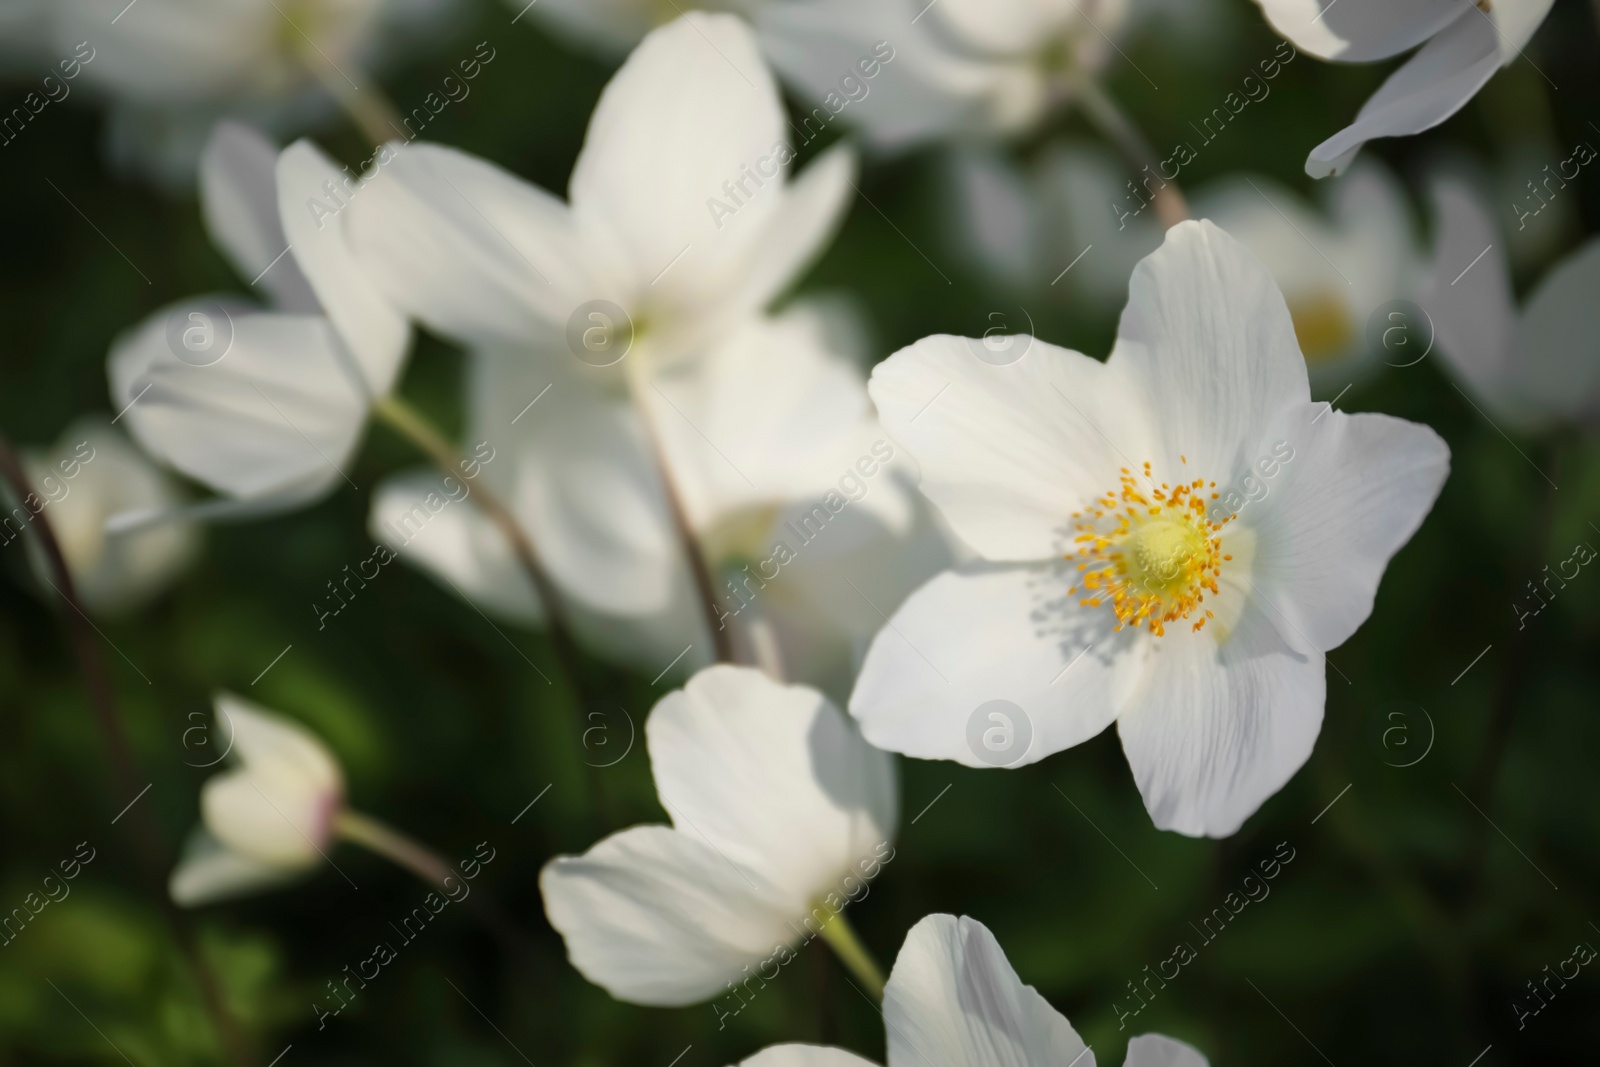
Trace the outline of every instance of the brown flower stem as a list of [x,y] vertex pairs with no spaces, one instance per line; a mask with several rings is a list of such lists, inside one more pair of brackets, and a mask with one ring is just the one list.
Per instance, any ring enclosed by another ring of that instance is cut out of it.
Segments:
[[[45,578],[69,609],[61,614],[95,720],[105,740],[120,794],[135,798],[147,787],[139,785],[142,779],[126,733],[114,687],[100,650],[95,629],[81,606],[74,581],[48,517],[42,507],[36,512],[25,503],[30,496],[38,498],[10,440],[0,431],[0,474],[26,509],[34,513],[28,525],[42,550],[52,576]],[[239,1067],[248,1067],[256,1061],[242,1029],[226,1007],[218,980],[203,955],[185,915],[174,905],[165,889],[166,874],[173,864],[173,853],[163,839],[149,806],[135,806],[127,812],[134,829],[142,874],[158,900],[161,913],[193,973],[202,1000],[228,1058]]]
[[1162,184],[1152,194],[1153,201],[1164,226],[1169,228],[1190,218],[1186,201],[1178,185],[1160,173],[1160,158],[1151,148],[1143,135],[1109,95],[1091,78],[1083,78],[1076,86],[1078,93],[1076,98],[1087,118],[1115,146],[1135,172],[1149,170]]
[[682,502],[682,498],[668,465],[661,439],[644,388],[653,386],[638,369],[643,362],[636,356],[626,375],[634,405],[654,460],[672,525],[679,541],[704,613],[706,625],[712,640],[716,662],[738,663],[734,648],[732,631],[723,625],[710,566]]

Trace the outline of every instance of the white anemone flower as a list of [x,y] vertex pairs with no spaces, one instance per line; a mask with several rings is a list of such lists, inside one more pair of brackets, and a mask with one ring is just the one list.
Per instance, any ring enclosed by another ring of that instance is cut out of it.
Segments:
[[[996,1067],[1019,1064],[1095,1067],[1096,1058],[1068,1020],[1031,986],[1023,984],[989,929],[969,917],[935,913],[920,920],[908,933],[885,988],[882,1009],[886,1027],[887,1067]],[[788,1043],[769,1047],[743,1061],[739,1067],[870,1067],[872,1062],[844,1049]],[[1129,1040],[1124,1067],[1207,1067],[1208,1060],[1193,1047],[1164,1035],[1146,1034]]]
[[1272,27],[1300,50],[1330,61],[1369,62],[1390,58],[1422,45],[1365,104],[1352,124],[1312,149],[1304,166],[1307,174],[1319,178],[1343,172],[1369,139],[1414,135],[1444,122],[1466,104],[1497,71],[1518,58],[1550,10],[1553,0],[1348,0],[1257,0]]
[[133,5],[97,0],[54,0],[35,20],[44,22],[37,34],[46,40],[34,49],[47,56],[68,55],[78,42],[89,41],[95,49],[93,61],[83,64],[84,83],[110,100],[109,139],[113,157],[172,185],[192,183],[195,161],[214,122],[227,115],[243,117],[286,135],[324,121],[336,111],[333,98],[358,100],[366,71],[406,41],[418,39],[444,16],[456,0],[138,0]]
[[409,338],[407,323],[366,279],[344,240],[345,207],[360,187],[307,141],[278,153],[263,137],[240,125],[223,123],[214,134],[201,165],[203,210],[210,233],[241,275],[268,290],[276,310],[263,310],[231,295],[191,299],[163,309],[117,339],[107,362],[113,403],[125,416],[134,437],[148,452],[227,498],[200,507],[207,513],[267,512],[305,504],[348,480],[344,470],[359,441],[371,403],[387,394],[399,373]]
[[[106,530],[107,519],[126,511],[167,510],[181,506],[182,498],[173,481],[102,417],[87,417],[71,424],[52,448],[25,456],[25,465],[74,582],[80,602],[92,613],[121,614],[147,603],[172,583],[194,561],[200,543],[194,524],[178,521],[147,529],[119,533]],[[45,560],[35,552],[33,561],[38,572],[46,575]]]
[[1385,564],[1421,524],[1448,474],[1448,447],[1428,428],[1379,414],[1347,415],[1313,402],[1286,301],[1260,262],[1210,222],[1181,222],[1134,273],[1115,348],[1106,363],[1035,340],[1018,361],[998,367],[975,357],[977,341],[927,337],[876,367],[869,388],[885,426],[921,466],[922,490],[983,562],[948,571],[914,592],[872,644],[849,705],[869,741],[894,752],[979,766],[1027,764],[1089,739],[1115,720],[1139,789],[1156,825],[1191,835],[1229,836],[1306,761],[1320,729],[1325,697],[1324,654],[1344,642],[1370,613]]
[[893,759],[863,742],[849,718],[813,689],[780,685],[754,669],[715,665],[657,703],[644,729],[658,794],[673,826],[637,826],[606,837],[582,856],[555,858],[544,869],[539,880],[549,921],[564,938],[573,966],[620,1001],[678,1007],[710,999],[770,961],[776,969],[794,958],[793,947],[818,933],[847,957],[856,947],[840,912],[893,857],[891,839],[898,817]]
[[[846,354],[839,315],[824,303],[808,301],[771,318],[752,318],[698,360],[665,369],[640,398],[659,436],[663,459],[712,575],[722,614],[711,624],[730,629],[746,655],[841,696],[885,612],[952,560],[946,541],[910,484],[910,465],[872,416],[862,373]],[[531,531],[586,644],[655,674],[682,654],[674,669],[690,670],[709,661],[713,644],[663,497],[659,469],[639,412],[626,396],[594,382],[565,348],[557,351],[498,350],[472,354],[468,439],[493,442],[497,453],[480,476]],[[388,479],[375,494],[370,533],[489,612],[523,623],[537,617],[533,591],[487,519],[471,507],[440,507],[436,476],[421,472]]]
[[1125,0],[947,0],[927,6],[918,0],[793,0],[765,5],[757,15],[764,43],[778,70],[817,106],[800,119],[808,140],[839,117],[881,150],[891,151],[960,134],[1005,136],[1028,131],[1106,62],[1130,6]]
[[[535,5],[523,0],[505,0],[511,7],[526,14],[530,22],[538,20],[559,36],[604,55],[623,55],[655,28],[683,14],[686,9],[669,0],[540,0]],[[694,10],[726,12],[750,17],[769,0],[703,0],[693,5]]]
[[568,203],[464,152],[420,142],[407,145],[351,205],[351,233],[365,270],[409,313],[445,335],[476,348],[562,347],[569,337],[614,327],[632,342],[626,365],[658,367],[699,351],[772,302],[825,246],[846,204],[855,159],[845,147],[830,150],[792,182],[783,171],[794,157],[778,92],[749,27],[735,16],[692,13],[652,32],[619,69],[600,97],[570,179]]
[[192,906],[268,888],[303,877],[327,858],[344,805],[344,777],[336,760],[319,739],[298,724],[227,693],[216,696],[216,735],[205,738],[206,751],[220,751],[237,766],[206,781],[201,797],[202,827],[191,838],[181,862],[170,878],[169,891],[176,904]]
[[1564,423],[1600,429],[1600,301],[1600,239],[1592,239],[1550,268],[1518,310],[1505,253],[1505,240],[1487,205],[1467,180],[1443,175],[1433,182],[1432,196],[1436,213],[1436,240],[1430,274],[1417,301],[1431,319],[1437,350],[1450,369],[1497,420],[1517,429],[1539,432]]
[[[1385,351],[1368,337],[1369,319],[1388,303],[1412,300],[1424,269],[1423,257],[1403,188],[1388,170],[1377,162],[1363,161],[1324,191],[1325,210],[1319,212],[1289,189],[1264,176],[1228,176],[1195,192],[1191,202],[1194,216],[1211,220],[1239,241],[1267,267],[1286,299],[1315,394],[1330,395],[1375,371]],[[1411,358],[1394,354],[1392,365],[1404,365]]]

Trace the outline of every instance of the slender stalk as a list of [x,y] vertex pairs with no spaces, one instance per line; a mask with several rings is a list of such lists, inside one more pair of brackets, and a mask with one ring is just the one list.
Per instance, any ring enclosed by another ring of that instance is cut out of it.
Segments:
[[378,84],[368,77],[354,61],[348,60],[338,65],[310,46],[301,52],[303,65],[335,99],[346,114],[374,146],[380,146],[397,138],[408,138],[399,113]]
[[1152,195],[1158,214],[1164,225],[1169,228],[1190,217],[1186,201],[1175,180],[1167,179],[1159,170],[1160,158],[1151,148],[1141,132],[1093,78],[1082,78],[1076,85],[1079,103],[1088,119],[1113,143],[1136,172],[1150,170],[1162,184]]
[[636,354],[626,373],[629,389],[655,463],[672,524],[682,549],[705,616],[705,621],[712,640],[717,663],[738,663],[734,648],[732,633],[722,622],[710,566],[688,516],[679,491],[668,465],[660,436],[644,389],[650,384],[641,369],[643,361]]
[[[467,880],[434,852],[398,830],[375,818],[345,808],[334,819],[334,832],[344,840],[368,849],[415,875],[425,883],[440,889],[455,900],[450,884],[454,882],[459,889]],[[494,904],[481,895],[469,894],[460,897],[475,912],[511,956],[525,966],[532,961],[525,937]]]
[[[61,613],[95,719],[105,739],[120,795],[134,797],[142,792],[141,777],[123,723],[117,698],[91,623],[80,602],[76,586],[49,519],[42,507],[27,525],[40,545],[53,577],[47,579],[70,610]],[[200,946],[184,915],[172,902],[165,888],[165,874],[174,861],[148,806],[136,807],[128,812],[138,841],[137,853],[144,876],[158,899],[162,915],[193,973],[204,1004],[228,1058],[240,1067],[256,1062],[243,1031],[226,1007],[218,980],[201,953]],[[22,504],[35,492],[7,436],[0,432],[0,473]]]
[[[481,484],[474,486],[471,497],[506,539],[519,565],[532,584],[543,608],[549,634],[565,664],[574,665],[579,662],[579,656],[560,594],[524,528],[507,506],[496,494]],[[411,406],[391,393],[375,402],[373,411],[385,423],[427,455],[442,472],[460,477],[464,461],[457,449],[449,442]]]
[[[880,966],[860,940],[842,913],[835,915],[819,932],[844,965],[866,986],[866,991],[880,1004],[884,995],[885,980]],[[816,903],[813,909],[824,906]]]

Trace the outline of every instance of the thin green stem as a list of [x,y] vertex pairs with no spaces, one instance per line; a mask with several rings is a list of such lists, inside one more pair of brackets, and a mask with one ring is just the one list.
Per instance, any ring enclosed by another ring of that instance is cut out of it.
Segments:
[[1085,77],[1075,83],[1079,103],[1085,115],[1116,147],[1135,171],[1150,170],[1161,184],[1151,195],[1164,226],[1169,228],[1190,217],[1186,201],[1176,182],[1160,173],[1160,157],[1150,148],[1149,143],[1131,120],[1093,78]]
[[390,141],[407,136],[399,113],[380,86],[365,74],[352,59],[336,65],[308,43],[301,54],[304,67],[335,99],[346,114],[374,146],[380,146]]
[[[884,995],[885,981],[881,967],[861,942],[841,912],[834,916],[820,929],[820,934],[847,969],[861,981],[875,1001],[881,1003]],[[813,911],[826,906],[819,903],[813,906]]]

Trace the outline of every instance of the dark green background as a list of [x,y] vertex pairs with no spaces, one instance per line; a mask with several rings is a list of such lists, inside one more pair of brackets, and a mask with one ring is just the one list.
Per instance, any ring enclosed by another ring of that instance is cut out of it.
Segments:
[[[1587,569],[1521,633],[1510,606],[1519,589],[1579,540],[1600,541],[1600,465],[1591,442],[1505,437],[1474,412],[1431,359],[1353,390],[1341,408],[1383,411],[1432,424],[1452,445],[1454,471],[1432,516],[1388,569],[1371,620],[1330,658],[1326,725],[1309,764],[1231,840],[1192,840],[1152,829],[1113,733],[1015,773],[901,760],[903,821],[895,858],[850,919],[887,967],[914,921],[935,910],[969,914],[993,929],[1019,973],[1071,1019],[1104,1064],[1119,1064],[1128,1034],[1155,1030],[1188,1039],[1218,1064],[1468,1063],[1492,1043],[1481,1065],[1592,1061],[1600,1044],[1600,979],[1590,967],[1519,1032],[1510,1000],[1582,939],[1599,945],[1596,874],[1600,573]],[[328,979],[363,957],[425,890],[408,876],[348,847],[334,855],[359,892],[328,868],[304,885],[197,913],[202,939],[263,1064],[292,1044],[281,1064],[520,1064],[476,1006],[535,1064],[619,1065],[722,1065],[776,1041],[828,1041],[882,1059],[882,1021],[816,944],[722,1032],[710,1006],[658,1011],[617,1003],[573,972],[543,915],[535,879],[542,862],[635,822],[662,822],[641,744],[612,768],[590,769],[617,751],[581,744],[583,726],[605,720],[619,746],[627,726],[542,680],[475,611],[412,570],[393,566],[320,634],[310,606],[330,577],[371,551],[363,531],[371,486],[415,457],[399,439],[374,429],[350,474],[359,487],[285,519],[208,529],[204,557],[173,592],[136,617],[102,626],[150,683],[104,645],[151,792],[144,798],[173,847],[195,822],[202,772],[181,738],[217,688],[236,690],[312,724],[345,762],[354,803],[458,858],[486,840],[499,852],[478,883],[529,932],[533,959],[517,967],[464,909],[453,907],[320,1034],[309,1007]],[[83,839],[100,851],[73,888],[0,953],[0,1064],[123,1063],[50,981],[140,1066],[219,1062],[218,1052],[149,894],[139,889],[131,818],[109,824],[123,804],[59,623],[14,543],[0,550],[0,909],[15,906]],[[100,116],[77,94],[0,151],[1,426],[22,445],[48,444],[80,412],[110,412],[103,369],[110,338],[167,301],[203,291],[243,291],[204,233],[196,205],[107,172],[99,147]],[[381,79],[398,104],[420,99],[482,38],[500,52],[465,103],[452,104],[427,132],[560,191],[608,68],[486,2],[459,33]],[[930,332],[982,333],[990,312],[1015,305],[962,256],[941,217],[932,153],[867,166],[861,188],[905,236],[860,201],[804,289],[848,289],[868,310],[879,357]],[[1416,188],[1422,166],[1446,145],[1492,160],[1516,133],[1548,128],[1557,147],[1597,136],[1596,14],[1579,0],[1561,0],[1529,53],[1559,89],[1519,61],[1458,116],[1426,136],[1371,147]],[[1387,67],[1336,67],[1305,58],[1183,175],[1186,186],[1244,167],[1310,189],[1300,170],[1306,149],[1350,119]],[[1122,62],[1111,67],[1110,88],[1160,146],[1276,45],[1252,3],[1230,0],[1221,45],[1150,34],[1128,48],[1139,65],[1162,72],[1159,93]],[[1296,851],[1262,903],[1252,904],[1122,1033],[1110,1003],[1197,924],[1280,841]],[[445,426],[459,426],[460,355],[425,339],[405,378],[404,392]],[[1043,338],[1103,356],[1119,308],[1029,304]],[[582,669],[640,724],[663,688],[593,663]],[[1600,177],[1587,170],[1566,190],[1583,225],[1565,236],[1566,249],[1600,229]],[[347,163],[370,155],[354,129],[336,124],[317,139]],[[1375,739],[1407,710],[1415,745],[1397,757]],[[53,182],[151,278],[148,286],[47,182]],[[528,657],[555,674],[541,634],[507,630]],[[1437,734],[1426,759],[1395,769],[1425,742],[1424,707]],[[253,690],[249,682],[290,642],[294,647]],[[551,791],[514,827],[510,820],[548,783]],[[1516,449],[1556,476],[1554,495]],[[20,100],[32,78],[3,87]]]

